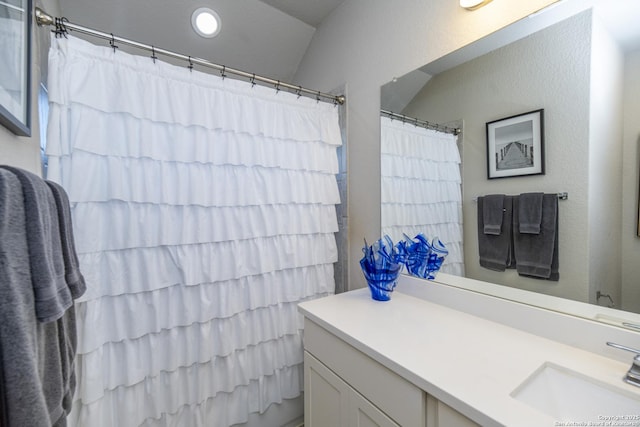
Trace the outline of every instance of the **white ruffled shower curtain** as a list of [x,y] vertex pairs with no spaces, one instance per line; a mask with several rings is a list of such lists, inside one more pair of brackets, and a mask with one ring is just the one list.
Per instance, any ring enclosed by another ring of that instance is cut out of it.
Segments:
[[48,131],[49,178],[62,184],[70,196],[80,266],[87,282],[87,292],[77,303],[78,329],[77,387],[70,424],[83,427],[112,426],[226,426],[254,419],[275,403],[301,396],[303,376],[302,324],[296,303],[334,293],[333,263],[337,261],[335,204],[339,203],[336,149],[341,143],[336,106],[259,86],[194,71],[71,38],[52,39],[49,61],[50,117]]
[[416,126],[381,116],[381,227],[382,235],[388,235],[396,242],[403,239],[405,234],[411,238],[420,233],[431,239],[438,237],[445,245],[449,252],[440,271],[456,275],[464,275],[462,202],[461,194],[460,156],[455,135]]

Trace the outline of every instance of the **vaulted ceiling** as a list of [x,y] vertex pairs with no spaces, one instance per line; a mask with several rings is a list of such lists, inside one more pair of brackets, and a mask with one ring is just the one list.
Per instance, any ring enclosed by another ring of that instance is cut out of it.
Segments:
[[[312,38],[316,27],[345,0],[107,0],[59,0],[62,16],[74,23],[126,38],[195,57],[199,57],[226,66],[284,81],[291,82]],[[191,28],[191,15],[195,9],[204,6],[214,9],[221,18],[222,28],[218,36],[208,39],[198,36]],[[105,43],[93,38],[95,44]]]

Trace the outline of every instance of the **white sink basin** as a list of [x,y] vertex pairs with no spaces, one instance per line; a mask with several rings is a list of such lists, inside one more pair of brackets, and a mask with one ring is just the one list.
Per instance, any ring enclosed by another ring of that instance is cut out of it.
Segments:
[[[560,366],[549,363],[545,363],[511,393],[511,396],[560,421],[586,422],[629,421],[639,423],[640,419],[636,418],[640,413],[640,397],[629,391],[598,382],[588,377]],[[619,381],[624,388],[622,377]]]

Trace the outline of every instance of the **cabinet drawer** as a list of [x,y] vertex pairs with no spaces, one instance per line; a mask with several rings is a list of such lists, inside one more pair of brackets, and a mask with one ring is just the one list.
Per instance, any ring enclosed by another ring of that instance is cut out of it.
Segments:
[[310,320],[305,318],[305,349],[328,367],[351,386],[400,425],[405,426],[424,426],[426,421],[426,410],[425,393],[420,389],[396,374],[384,366],[353,347]]

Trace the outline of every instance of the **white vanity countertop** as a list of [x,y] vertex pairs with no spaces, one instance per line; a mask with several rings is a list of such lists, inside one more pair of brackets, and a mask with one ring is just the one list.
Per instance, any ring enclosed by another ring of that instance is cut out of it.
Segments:
[[[559,421],[510,396],[513,391],[547,361],[588,376],[598,382],[640,396],[640,389],[621,381],[632,362],[624,363],[440,305],[395,291],[390,301],[381,302],[371,299],[369,290],[365,288],[299,304],[299,310],[303,315],[436,398],[484,426],[498,425],[515,426],[560,426]],[[587,425],[598,420],[570,420],[579,425]],[[605,416],[618,416],[631,414],[601,414]]]

